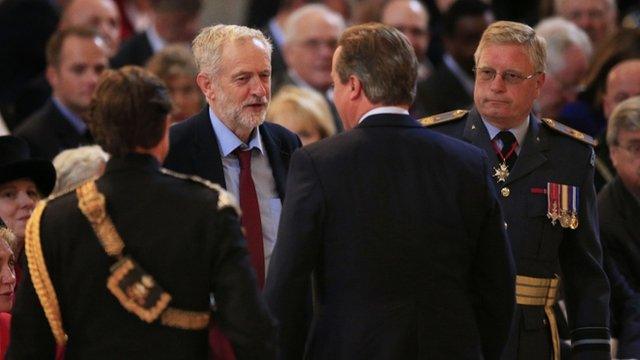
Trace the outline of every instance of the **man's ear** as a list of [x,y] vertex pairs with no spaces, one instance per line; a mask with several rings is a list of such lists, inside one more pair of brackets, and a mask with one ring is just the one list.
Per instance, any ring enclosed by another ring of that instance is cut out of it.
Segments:
[[55,89],[57,87],[58,81],[58,74],[56,69],[51,65],[48,65],[46,69],[45,75],[48,82],[51,87],[51,88]]
[[354,100],[360,97],[363,93],[363,91],[362,84],[358,78],[353,75],[351,75],[348,80],[350,88],[350,100]]
[[215,99],[215,93],[213,83],[209,75],[200,71],[196,77],[196,82],[201,91],[204,95],[206,100],[209,101]]

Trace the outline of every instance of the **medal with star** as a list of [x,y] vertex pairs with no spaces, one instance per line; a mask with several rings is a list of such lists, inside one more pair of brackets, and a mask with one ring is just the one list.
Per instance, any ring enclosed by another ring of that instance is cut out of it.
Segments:
[[509,170],[507,164],[506,166],[506,162],[501,162],[498,167],[493,168],[495,172],[493,175],[494,178],[496,178],[498,183],[501,182],[505,182],[509,175]]

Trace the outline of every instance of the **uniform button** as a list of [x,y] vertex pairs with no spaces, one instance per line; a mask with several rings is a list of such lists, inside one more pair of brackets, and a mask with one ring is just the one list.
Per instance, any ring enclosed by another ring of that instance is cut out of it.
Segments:
[[510,194],[510,189],[507,187],[505,187],[501,189],[501,195],[504,197],[508,197]]
[[546,318],[543,319],[543,324],[546,326],[548,322]]
[[508,229],[508,225],[506,221],[505,220],[504,225],[505,230]]

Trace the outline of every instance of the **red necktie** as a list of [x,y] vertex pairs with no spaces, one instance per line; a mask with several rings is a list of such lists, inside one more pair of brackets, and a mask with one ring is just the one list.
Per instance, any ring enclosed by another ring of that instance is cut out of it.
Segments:
[[251,150],[242,151],[238,148],[235,152],[238,157],[240,164],[240,174],[239,189],[240,207],[242,211],[241,223],[245,230],[251,262],[256,272],[259,290],[263,288],[265,276],[264,261],[263,239],[259,203],[251,173]]

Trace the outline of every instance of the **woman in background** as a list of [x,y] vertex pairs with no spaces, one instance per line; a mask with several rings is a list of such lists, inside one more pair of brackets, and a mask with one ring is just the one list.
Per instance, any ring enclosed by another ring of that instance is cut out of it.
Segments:
[[304,146],[335,134],[336,130],[328,104],[321,94],[311,89],[288,85],[281,88],[272,100],[267,112],[267,120],[283,126],[289,130],[297,134]]

